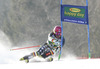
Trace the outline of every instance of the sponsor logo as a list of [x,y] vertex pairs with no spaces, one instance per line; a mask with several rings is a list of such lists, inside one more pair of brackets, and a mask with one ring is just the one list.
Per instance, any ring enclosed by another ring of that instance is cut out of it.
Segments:
[[77,8],[70,8],[69,10],[72,12],[81,12],[81,10]]

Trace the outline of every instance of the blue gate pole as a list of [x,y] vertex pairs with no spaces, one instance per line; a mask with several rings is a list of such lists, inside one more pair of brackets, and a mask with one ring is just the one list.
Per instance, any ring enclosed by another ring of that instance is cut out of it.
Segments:
[[[88,21],[87,25],[88,35],[88,50],[89,54],[88,52],[89,58],[90,59],[91,58],[90,47],[90,39],[89,26],[89,22],[88,13],[87,14],[87,23]],[[87,12],[88,12],[88,0],[86,0]]]
[[58,60],[60,60],[62,50],[63,42],[63,26],[61,18],[62,18],[61,10],[62,6],[61,8],[62,4],[62,0],[60,2],[60,14],[61,26],[61,49],[59,55]]

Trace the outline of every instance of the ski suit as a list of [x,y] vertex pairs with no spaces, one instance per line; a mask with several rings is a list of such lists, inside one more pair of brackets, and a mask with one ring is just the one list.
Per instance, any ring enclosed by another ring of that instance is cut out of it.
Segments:
[[[55,36],[56,35],[52,33],[54,32],[52,32],[48,34],[48,39],[46,43],[36,52],[37,53],[33,55],[36,56],[37,55],[42,57],[45,58],[54,54],[59,51],[60,51],[61,41],[61,36],[60,38],[56,38]],[[63,37],[63,44],[64,46],[65,39]]]
[[[61,44],[61,36],[60,38],[56,38],[54,33],[52,32],[48,34],[48,38],[47,42],[43,45],[42,45],[38,51],[31,53],[31,54],[24,57],[25,59],[29,59],[36,56],[39,56],[43,58],[47,58],[48,56],[52,56],[53,55],[57,52],[59,52],[61,47],[60,48]],[[63,46],[65,41],[65,40],[63,36]]]

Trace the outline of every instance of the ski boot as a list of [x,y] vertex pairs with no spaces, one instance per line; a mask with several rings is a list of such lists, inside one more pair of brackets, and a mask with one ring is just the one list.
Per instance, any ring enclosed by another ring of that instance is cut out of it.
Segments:
[[27,63],[29,63],[29,59],[28,56],[26,56],[20,59],[20,61],[26,60],[24,61]]
[[49,62],[53,61],[53,58],[51,57],[46,60]]

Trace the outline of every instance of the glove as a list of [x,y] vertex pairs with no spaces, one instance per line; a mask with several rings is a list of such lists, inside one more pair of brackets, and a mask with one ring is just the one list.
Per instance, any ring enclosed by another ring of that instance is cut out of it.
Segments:
[[57,41],[55,39],[51,39],[53,40],[51,41],[55,43]]
[[57,47],[55,51],[57,53],[59,53],[61,49],[60,47]]
[[57,41],[56,43],[55,41],[55,45],[60,45],[60,42]]
[[61,43],[60,42],[60,41],[53,39],[52,40],[53,44],[55,45],[59,45],[59,47]]

